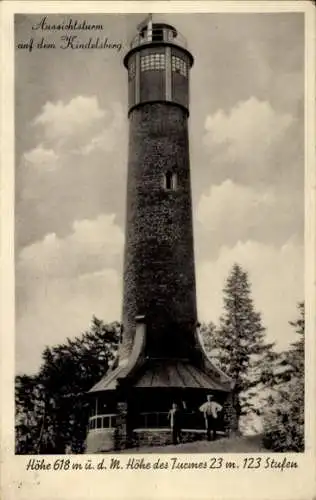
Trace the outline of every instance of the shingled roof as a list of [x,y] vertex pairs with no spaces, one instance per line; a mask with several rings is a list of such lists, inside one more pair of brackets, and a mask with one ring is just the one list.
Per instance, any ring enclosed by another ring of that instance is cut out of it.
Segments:
[[[215,390],[228,392],[231,389],[226,380],[221,380],[220,376],[216,377],[196,367],[190,362],[183,360],[147,359],[134,375],[131,381],[131,387],[140,388],[186,388]],[[99,392],[111,390],[115,390],[119,379],[124,377],[125,368],[120,366],[102,378],[89,392]]]
[[146,332],[145,324],[141,321],[143,317],[139,317],[135,335],[132,353],[128,359],[118,360],[118,366],[109,372],[96,384],[92,388],[88,393],[92,393],[115,390],[122,381],[128,382],[129,387],[142,388],[181,388],[215,390],[225,392],[230,392],[232,388],[232,380],[209,360],[201,344],[199,354],[200,352],[199,363],[194,363],[193,360],[178,358],[151,358],[145,356]]
[[149,360],[144,369],[144,373],[134,382],[134,387],[161,387],[184,388],[219,390],[225,390],[220,381],[216,380],[210,375],[204,372],[190,363],[182,360],[170,360],[166,361],[162,360]]

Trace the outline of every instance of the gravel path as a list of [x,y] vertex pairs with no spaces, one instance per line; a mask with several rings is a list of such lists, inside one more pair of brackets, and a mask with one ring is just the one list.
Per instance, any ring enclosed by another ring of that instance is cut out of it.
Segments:
[[138,453],[142,454],[153,453],[166,453],[173,454],[184,453],[188,454],[201,453],[258,453],[266,452],[261,443],[261,436],[240,436],[242,437],[220,438],[214,442],[209,442],[204,440],[176,445],[142,447],[137,449],[132,449],[124,451],[124,453]]

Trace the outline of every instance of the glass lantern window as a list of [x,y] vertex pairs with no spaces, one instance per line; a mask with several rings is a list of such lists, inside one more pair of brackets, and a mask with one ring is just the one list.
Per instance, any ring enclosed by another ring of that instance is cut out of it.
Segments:
[[146,55],[141,57],[141,71],[156,70],[161,70],[165,69],[165,55],[163,54],[149,54],[151,55]]
[[129,80],[131,80],[135,78],[136,70],[136,68],[135,61],[132,61],[129,66],[128,71]]
[[172,56],[172,71],[180,74],[185,77],[187,77],[187,62],[182,59],[176,56]]

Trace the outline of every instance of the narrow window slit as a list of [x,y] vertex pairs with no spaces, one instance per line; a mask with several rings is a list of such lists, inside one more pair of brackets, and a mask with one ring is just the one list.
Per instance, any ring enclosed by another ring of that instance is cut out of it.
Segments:
[[164,179],[164,185],[166,190],[176,190],[177,184],[177,178],[176,173],[174,173],[169,171],[167,172],[166,173]]

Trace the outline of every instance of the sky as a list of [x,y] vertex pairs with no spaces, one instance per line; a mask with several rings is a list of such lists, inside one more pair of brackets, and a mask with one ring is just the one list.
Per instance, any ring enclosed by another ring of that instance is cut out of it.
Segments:
[[[15,122],[16,152],[15,206],[16,262],[16,372],[34,374],[39,368],[43,349],[76,336],[88,328],[93,314],[107,322],[121,319],[125,206],[126,200],[128,124],[127,112],[127,74],[122,62],[142,15],[47,15],[47,24],[56,24],[70,18],[103,25],[102,32],[75,32],[81,42],[91,37],[107,38],[114,48],[82,50],[60,48],[63,32],[31,29],[44,17],[40,14],[15,16]],[[304,19],[301,13],[253,14],[156,14],[153,20],[172,23],[186,39],[195,60],[191,73],[189,126],[198,309],[199,321],[217,321],[222,312],[222,290],[234,261],[248,271],[256,310],[261,312],[268,339],[282,349],[295,339],[295,334],[288,322],[297,318],[297,301],[303,300],[304,283],[303,239],[304,231]],[[38,49],[36,45],[44,35],[46,43],[55,43],[56,48]],[[18,44],[26,44],[33,37],[33,50],[18,48]]]

